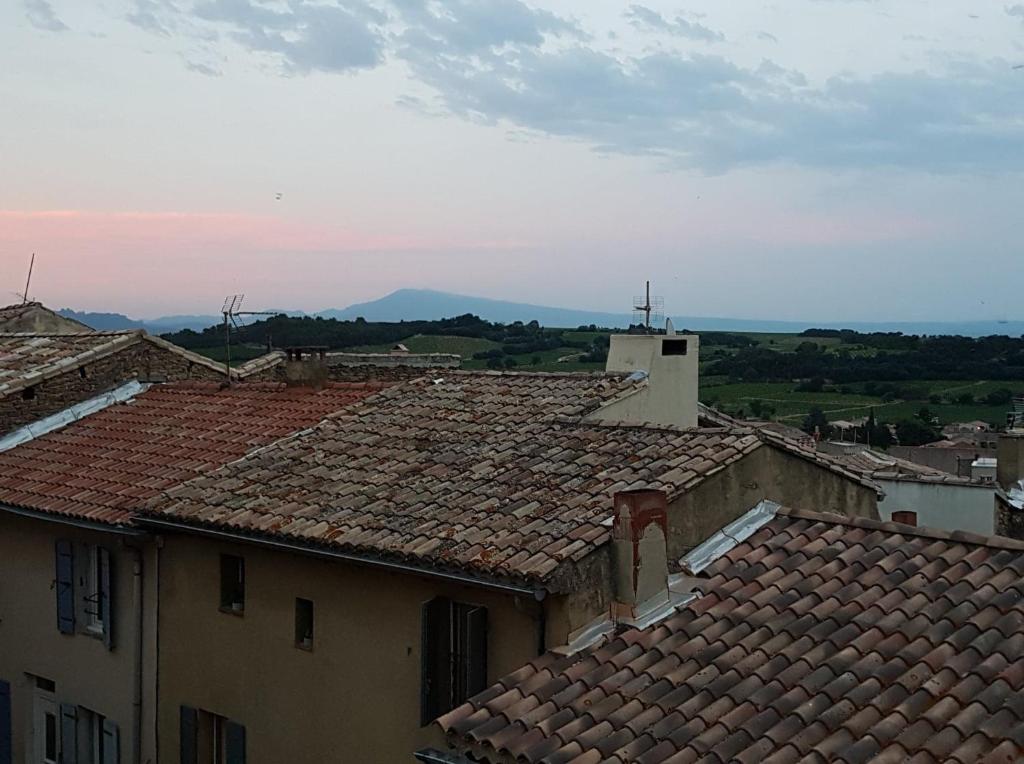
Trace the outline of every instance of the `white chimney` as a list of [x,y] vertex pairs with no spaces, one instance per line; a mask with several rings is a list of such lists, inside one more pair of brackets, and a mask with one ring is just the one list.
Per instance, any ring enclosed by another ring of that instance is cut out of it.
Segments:
[[588,418],[592,420],[638,424],[668,425],[689,428],[698,427],[699,339],[697,335],[676,334],[669,323],[666,335],[612,334],[610,343],[606,372],[645,372],[648,382],[635,394],[602,407]]

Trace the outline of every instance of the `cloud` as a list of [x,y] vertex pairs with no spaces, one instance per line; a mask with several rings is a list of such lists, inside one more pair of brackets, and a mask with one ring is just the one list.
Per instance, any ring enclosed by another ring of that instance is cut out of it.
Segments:
[[1006,7],[1005,11],[1008,15],[1019,18],[1024,22],[1024,5],[1020,4],[1015,4],[1015,5]]
[[632,24],[639,29],[653,30],[696,41],[711,42],[719,42],[724,40],[724,36],[719,32],[713,30],[701,24],[692,22],[677,16],[672,22],[659,13],[642,5],[634,4],[629,6],[625,14]]
[[[207,25],[208,37],[216,37],[221,32],[249,51],[270,54],[279,58],[287,74],[308,74],[315,71],[339,73],[372,68],[382,63],[385,49],[382,26],[388,19],[384,13],[371,5],[354,0],[331,4],[312,3],[305,0],[292,0],[272,7],[253,0],[204,0],[192,6],[192,21]],[[136,23],[140,26],[152,25],[159,34],[168,29],[168,22],[153,14],[140,16]],[[153,0],[140,0],[145,5],[157,5]],[[167,9],[170,4],[163,0],[160,7]]]
[[778,38],[774,35],[766,31],[758,32],[757,38],[761,40],[775,43],[779,42]]
[[188,61],[186,59],[186,66],[189,70],[206,76],[213,77],[221,76],[222,72],[214,67],[200,62]]
[[54,32],[66,31],[70,28],[59,18],[53,8],[47,0],[23,0],[26,16],[30,23],[38,29]]
[[[659,51],[633,55],[605,50],[574,21],[516,0],[391,0],[386,9],[358,0],[339,0],[333,4],[286,0],[272,5],[254,0],[203,0],[194,5],[185,23],[198,26],[211,39],[228,37],[249,50],[279,57],[285,74],[335,73],[375,67],[392,56],[403,62],[414,80],[430,87],[434,97],[403,100],[411,108],[583,142],[601,152],[661,157],[668,165],[719,174],[739,167],[776,163],[837,170],[887,167],[929,172],[1014,172],[1024,170],[1024,104],[1019,75],[1004,61],[956,63],[931,71],[885,72],[869,76],[839,75],[813,87],[802,74],[768,61],[747,68],[720,56]],[[636,4],[629,9],[633,22],[657,29],[684,29],[682,19],[671,20]],[[174,0],[148,0],[166,10]]]
[[178,12],[176,6],[166,0],[133,0],[132,8],[125,17],[129,22],[146,31],[166,37],[170,37],[172,30],[172,24],[166,18],[169,14]]

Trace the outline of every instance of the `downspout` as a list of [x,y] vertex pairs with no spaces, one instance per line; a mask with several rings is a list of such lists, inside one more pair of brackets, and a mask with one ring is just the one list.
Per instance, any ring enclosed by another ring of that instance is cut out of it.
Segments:
[[129,546],[133,553],[133,583],[132,590],[133,612],[136,620],[135,629],[134,661],[133,674],[134,681],[133,694],[132,717],[133,738],[132,743],[132,764],[142,764],[142,725],[143,677],[144,616],[143,611],[143,556],[142,549],[136,546]]
[[537,603],[537,614],[536,618],[537,638],[537,653],[538,657],[543,655],[547,652],[546,641],[546,628],[547,624],[545,599],[547,592],[542,589],[538,589],[535,593],[535,599]]

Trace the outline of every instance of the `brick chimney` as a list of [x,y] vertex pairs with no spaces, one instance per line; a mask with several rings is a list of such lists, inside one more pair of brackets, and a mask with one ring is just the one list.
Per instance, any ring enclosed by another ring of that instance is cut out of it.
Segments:
[[315,389],[323,388],[327,380],[326,346],[312,346],[310,347],[294,347],[286,349],[286,360],[284,368],[285,381],[289,387],[311,387]]
[[620,492],[614,495],[613,546],[613,570],[615,593],[611,616],[614,621],[623,622],[636,621],[645,611],[668,601],[667,526],[667,501],[664,491],[643,489]]
[[666,335],[645,335],[623,334],[611,335],[606,372],[646,373],[647,385],[635,394],[602,407],[589,418],[594,420],[644,424],[665,425],[694,428],[698,423],[699,336],[676,334],[669,321]]

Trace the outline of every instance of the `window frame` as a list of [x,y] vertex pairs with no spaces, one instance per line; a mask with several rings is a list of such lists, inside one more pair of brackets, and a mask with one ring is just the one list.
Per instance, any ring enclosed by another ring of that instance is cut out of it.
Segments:
[[[314,648],[315,640],[315,603],[311,599],[295,597],[295,615],[294,646],[298,649],[311,652]],[[308,615],[308,625],[306,621],[305,615]]]
[[[219,558],[220,570],[220,603],[219,608],[221,612],[241,617],[245,611],[246,585],[245,558],[239,555],[221,553]],[[233,564],[233,569],[227,566]]]

